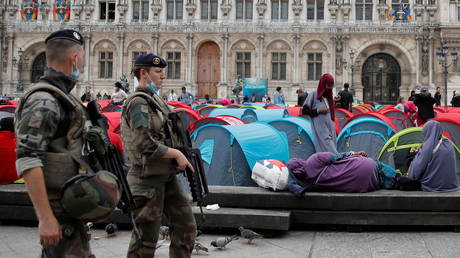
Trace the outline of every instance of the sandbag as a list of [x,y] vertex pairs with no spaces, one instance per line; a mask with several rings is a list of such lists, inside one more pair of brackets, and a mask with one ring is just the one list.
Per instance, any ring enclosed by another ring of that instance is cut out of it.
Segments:
[[261,187],[271,189],[275,191],[286,190],[287,186],[289,173],[288,169],[285,164],[279,161],[275,160],[261,160],[256,162],[252,170],[251,179],[255,182]]

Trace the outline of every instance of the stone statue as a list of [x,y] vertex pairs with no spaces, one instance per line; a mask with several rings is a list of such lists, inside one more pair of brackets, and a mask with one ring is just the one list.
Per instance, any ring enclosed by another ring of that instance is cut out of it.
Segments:
[[18,81],[18,83],[16,87],[16,91],[19,92],[23,92],[24,91],[23,82],[22,81]]
[[129,84],[127,76],[124,73],[120,78],[120,83],[122,84],[123,90],[127,93],[129,93]]
[[236,97],[238,103],[239,101],[239,95],[243,89],[242,88],[244,84],[244,82],[242,78],[241,79],[239,75],[237,75],[237,77],[235,81],[234,88],[232,90],[233,93]]

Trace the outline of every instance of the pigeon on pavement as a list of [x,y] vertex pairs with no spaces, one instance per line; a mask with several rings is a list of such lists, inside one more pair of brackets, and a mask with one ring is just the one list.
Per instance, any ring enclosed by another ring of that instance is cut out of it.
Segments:
[[248,240],[248,244],[251,244],[253,240],[259,238],[263,238],[263,236],[262,235],[255,232],[249,229],[246,229],[242,227],[240,227],[238,228],[241,234],[241,238],[242,237]]
[[118,226],[117,225],[113,223],[108,223],[110,224],[107,224],[105,228],[105,232],[107,233],[107,237],[110,237],[115,236],[118,230]]
[[160,236],[161,239],[165,239],[169,237],[169,227],[167,226],[160,226],[159,232]]
[[208,248],[204,246],[200,243],[199,242],[195,242],[194,247],[194,248],[196,251],[197,254],[199,251],[203,251],[208,252]]
[[235,235],[231,237],[220,237],[215,240],[212,241],[211,244],[214,247],[221,249],[225,248],[227,244],[228,244],[233,240],[234,240],[238,239],[237,235]]

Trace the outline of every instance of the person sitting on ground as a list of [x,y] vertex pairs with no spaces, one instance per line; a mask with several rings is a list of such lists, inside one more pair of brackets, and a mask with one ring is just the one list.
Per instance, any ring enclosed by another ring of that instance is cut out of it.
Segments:
[[5,117],[0,120],[0,163],[2,167],[0,171],[0,184],[10,184],[19,179],[15,168],[16,154],[15,150],[16,144],[16,140],[14,132],[14,126],[13,117]]
[[[382,189],[390,189],[413,190],[412,184],[417,183],[407,178],[403,177],[390,166],[381,162],[368,158],[366,152],[351,152],[342,153],[319,152],[312,155],[306,160],[295,158],[290,160],[287,165],[289,172],[288,187],[295,195],[299,196],[308,191],[327,191],[350,192],[367,192]],[[402,181],[404,185],[401,185]]]
[[422,146],[411,162],[408,172],[408,178],[421,182],[421,189],[425,191],[436,192],[447,192],[456,191],[460,189],[458,185],[458,179],[456,175],[456,155],[453,147],[449,140],[442,137],[442,129],[440,123],[436,121],[428,121],[423,128],[424,140]]

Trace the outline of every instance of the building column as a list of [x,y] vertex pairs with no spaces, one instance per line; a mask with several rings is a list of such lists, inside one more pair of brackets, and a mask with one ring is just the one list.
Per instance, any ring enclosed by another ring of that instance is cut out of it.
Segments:
[[228,44],[229,34],[225,33],[221,35],[223,42],[222,56],[221,65],[221,76],[220,81],[218,87],[217,97],[220,98],[226,98],[228,94],[227,93],[227,85],[228,87],[227,80],[227,70],[228,50]]
[[300,50],[299,48],[300,38],[300,34],[297,33],[293,35],[294,45],[294,69],[292,69],[293,71],[293,83],[297,85],[300,83],[300,74],[301,68],[299,62],[299,54]]
[[124,51],[125,33],[123,32],[119,32],[117,36],[118,40],[118,47],[117,51],[118,58],[117,73],[117,77],[114,79],[118,80],[121,77],[123,73],[124,59]]
[[193,39],[194,37],[192,33],[188,33],[187,36],[187,60],[186,79],[185,77],[186,84],[191,85],[192,85],[193,75],[192,67],[193,67],[192,63],[193,61],[192,54],[193,56],[192,49]]
[[262,63],[263,65],[264,41],[264,37],[265,37],[263,33],[260,33],[257,38],[258,40],[258,48],[257,50],[258,54],[256,63],[257,65],[257,72],[256,77],[258,78],[262,78],[263,76]]
[[159,33],[158,32],[154,32],[152,35],[152,53],[156,54],[157,56],[158,52],[159,36]]
[[14,54],[14,42],[15,34],[13,33],[8,33],[7,37],[8,43],[8,64],[7,77],[9,80],[9,89],[7,90],[8,94],[15,92],[14,74],[15,74],[14,66],[12,62],[12,61]]
[[[83,35],[85,40],[85,64],[84,68],[85,70],[83,82],[84,82],[83,85],[91,85],[92,87],[92,82],[90,81],[91,75],[91,57],[93,56],[91,52],[91,33],[86,31]],[[82,95],[82,86],[79,82],[76,86],[76,96],[78,97]]]

